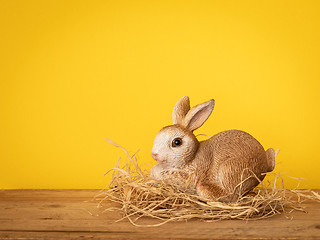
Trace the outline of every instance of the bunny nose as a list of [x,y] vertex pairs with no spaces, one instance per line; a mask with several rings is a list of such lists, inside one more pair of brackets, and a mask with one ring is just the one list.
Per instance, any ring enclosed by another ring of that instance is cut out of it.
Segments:
[[155,160],[157,160],[158,156],[158,154],[156,153],[152,153],[152,158]]

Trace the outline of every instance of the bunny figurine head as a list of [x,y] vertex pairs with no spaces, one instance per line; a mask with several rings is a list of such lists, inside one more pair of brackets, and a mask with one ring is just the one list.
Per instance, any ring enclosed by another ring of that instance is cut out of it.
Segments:
[[198,141],[193,133],[193,131],[200,127],[209,117],[213,110],[215,102],[213,99],[201,104],[197,105],[190,109],[190,104],[189,97],[183,96],[176,104],[173,110],[172,119],[173,117],[173,124],[162,128],[155,138],[152,150],[152,157],[160,164],[167,167],[179,168],[183,167],[195,158],[199,145]]

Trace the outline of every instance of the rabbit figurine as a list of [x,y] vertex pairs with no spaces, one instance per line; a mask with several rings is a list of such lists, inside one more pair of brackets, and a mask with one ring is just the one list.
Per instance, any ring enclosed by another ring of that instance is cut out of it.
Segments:
[[188,180],[193,191],[203,198],[228,202],[233,202],[259,184],[259,180],[263,180],[266,172],[271,172],[275,166],[275,151],[270,147],[266,152],[263,147],[256,139],[246,132],[238,130],[230,130],[221,132],[204,141],[198,141],[193,132],[204,124],[212,112],[215,104],[215,100],[210,100],[204,103],[197,105],[190,109],[190,104],[189,97],[183,96],[176,104],[173,110],[173,124],[162,128],[155,138],[152,150],[152,156],[159,164],[153,166],[151,170],[151,176],[153,179],[162,180],[171,184],[182,187],[184,183]]

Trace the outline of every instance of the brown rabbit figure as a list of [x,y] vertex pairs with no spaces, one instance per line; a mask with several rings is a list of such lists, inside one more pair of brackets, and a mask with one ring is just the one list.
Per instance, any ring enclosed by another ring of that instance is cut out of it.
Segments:
[[183,96],[176,104],[173,111],[173,125],[162,128],[155,138],[152,152],[152,156],[159,164],[153,166],[151,170],[151,177],[155,179],[161,180],[180,187],[188,180],[191,186],[199,196],[209,199],[223,201],[227,202],[236,201],[238,197],[246,193],[259,184],[258,178],[263,181],[266,172],[273,171],[275,164],[275,151],[270,147],[266,152],[263,147],[256,139],[246,132],[238,130],[230,130],[221,132],[206,140],[199,142],[192,132],[203,125],[213,111],[215,101],[213,100],[197,105],[190,109],[190,104],[188,96]]

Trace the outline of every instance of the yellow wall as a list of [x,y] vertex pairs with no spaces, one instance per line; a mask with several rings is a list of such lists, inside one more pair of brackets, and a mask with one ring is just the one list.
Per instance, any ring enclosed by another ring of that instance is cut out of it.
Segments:
[[[276,171],[309,180],[302,187],[320,188],[319,168],[320,130],[319,98],[320,62],[320,1],[155,1],[41,1],[25,1],[1,0],[0,5],[0,98],[1,102],[0,135],[0,188],[100,188],[106,185],[103,173],[113,166],[121,152],[103,140],[107,137],[125,147],[132,153],[140,148],[139,159],[144,163],[155,164],[150,155],[154,137],[160,128],[171,123],[171,111],[176,101],[183,95],[190,95],[192,105],[214,98],[216,102],[214,113],[197,133],[213,134],[223,130],[235,128],[244,130],[252,134],[266,147],[281,148]],[[295,183],[289,178],[288,185]]]

